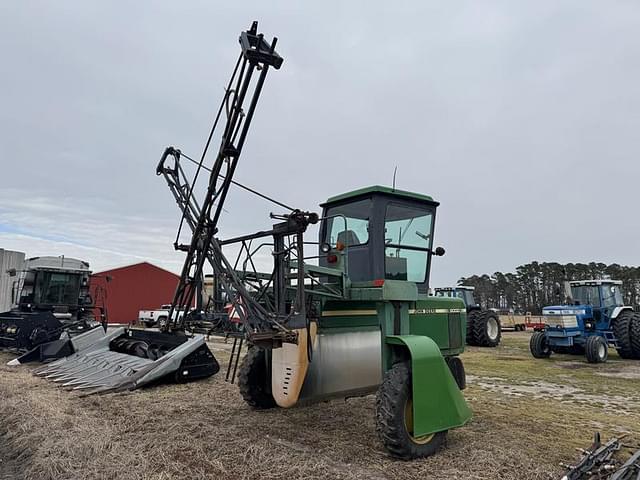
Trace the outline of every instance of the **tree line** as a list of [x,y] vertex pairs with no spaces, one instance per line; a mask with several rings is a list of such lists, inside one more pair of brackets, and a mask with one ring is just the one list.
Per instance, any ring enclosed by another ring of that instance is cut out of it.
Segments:
[[475,287],[475,300],[485,308],[494,308],[500,310],[512,310],[516,313],[530,312],[534,314],[540,314],[543,307],[564,302],[563,282],[573,280],[606,279],[621,280],[624,302],[628,305],[638,305],[640,298],[640,267],[621,266],[617,264],[591,263],[587,264],[577,263],[562,264],[553,262],[534,262],[516,267],[515,273],[496,272],[492,275],[485,274],[459,278],[458,284]]

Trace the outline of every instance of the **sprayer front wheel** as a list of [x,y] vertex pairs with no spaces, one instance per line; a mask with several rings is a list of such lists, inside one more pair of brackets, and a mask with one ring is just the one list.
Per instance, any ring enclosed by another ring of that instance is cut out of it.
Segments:
[[403,459],[410,459],[429,456],[437,452],[443,445],[446,439],[447,431],[444,431],[422,436],[414,436],[414,428],[411,371],[408,361],[396,364],[389,370],[385,374],[376,396],[376,429],[385,447],[393,456]]
[[271,376],[267,369],[268,365],[265,350],[254,346],[249,348],[247,353],[243,359],[240,368],[238,376],[238,384],[240,392],[245,402],[255,409],[267,409],[276,407],[276,403],[269,389],[269,384]]

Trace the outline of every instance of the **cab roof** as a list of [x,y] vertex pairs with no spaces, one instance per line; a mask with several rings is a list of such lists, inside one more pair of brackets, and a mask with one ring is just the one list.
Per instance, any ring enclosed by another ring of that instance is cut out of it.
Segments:
[[441,287],[435,288],[435,291],[454,291],[459,290],[470,291],[474,291],[475,287],[471,286],[459,285],[461,286],[451,287]]
[[571,281],[569,282],[571,286],[590,286],[611,285],[622,285],[622,281],[616,280],[607,280],[599,279],[597,280],[587,280]]
[[366,187],[331,197],[323,204],[321,206],[328,204],[350,199],[353,198],[373,194],[384,194],[416,200],[424,202],[428,202],[437,206],[438,204],[431,196],[392,188],[378,185]]

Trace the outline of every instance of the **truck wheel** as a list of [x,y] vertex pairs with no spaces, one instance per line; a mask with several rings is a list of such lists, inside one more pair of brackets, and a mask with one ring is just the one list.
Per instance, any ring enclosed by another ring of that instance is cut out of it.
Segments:
[[443,445],[446,439],[447,430],[419,437],[413,436],[413,410],[411,372],[408,362],[396,363],[385,375],[376,395],[376,429],[385,447],[393,456],[403,459],[411,459],[430,456],[438,451]]
[[445,359],[448,366],[460,390],[464,390],[466,387],[466,375],[463,363],[461,359],[457,356],[453,356],[451,357],[446,357]]
[[481,313],[479,310],[473,310],[467,313],[466,338],[466,344],[472,346],[476,346],[477,344],[475,340],[474,331],[474,326]]
[[168,326],[168,317],[166,316],[162,316],[157,318],[156,323],[158,327],[161,331],[166,331]]
[[487,310],[486,311],[478,312],[479,314],[474,321],[472,328],[475,345],[486,347],[495,347],[499,345],[501,338],[501,326],[497,315],[493,311]]
[[587,338],[585,346],[585,353],[588,363],[603,363],[607,361],[608,355],[608,345],[605,339],[600,336],[594,335]]
[[640,359],[640,314],[635,313],[633,320],[631,324],[631,342],[632,350],[635,359]]
[[275,407],[276,403],[268,387],[271,377],[270,372],[267,371],[267,365],[266,350],[256,347],[250,347],[247,353],[241,363],[238,376],[238,384],[240,393],[246,403],[255,409],[267,409]]
[[535,358],[548,358],[551,354],[551,349],[547,341],[546,335],[542,332],[534,332],[531,337],[530,342],[530,350],[532,354]]
[[620,357],[624,359],[631,359],[635,357],[632,345],[631,332],[631,327],[636,314],[629,310],[623,310],[613,322],[613,327],[612,329],[617,341],[617,351]]

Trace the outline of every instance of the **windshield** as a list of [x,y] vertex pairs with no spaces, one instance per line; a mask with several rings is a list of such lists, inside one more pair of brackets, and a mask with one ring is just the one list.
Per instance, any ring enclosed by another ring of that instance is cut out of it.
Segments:
[[334,218],[328,218],[326,231],[324,241],[334,247],[339,242],[346,246],[352,246],[366,244],[369,239],[369,219],[371,203],[371,199],[363,200],[339,206],[332,207],[327,210],[326,216]]
[[428,253],[432,245],[433,212],[422,208],[390,203],[387,207],[385,218],[385,279],[407,280],[422,284],[425,280],[428,262]]
[[39,271],[36,275],[34,303],[38,304],[53,305],[77,305],[79,301],[80,274],[50,272],[46,271]]
[[624,304],[621,289],[619,285],[602,285],[602,302],[604,307],[621,306]]
[[571,287],[572,297],[574,304],[586,305],[590,305],[598,307],[600,306],[599,291],[599,287],[591,285],[580,285]]

